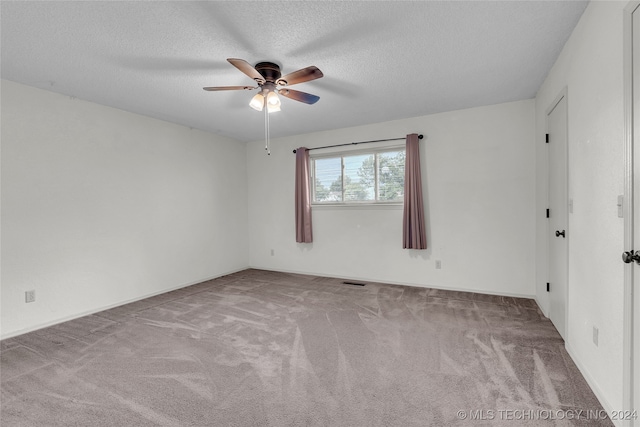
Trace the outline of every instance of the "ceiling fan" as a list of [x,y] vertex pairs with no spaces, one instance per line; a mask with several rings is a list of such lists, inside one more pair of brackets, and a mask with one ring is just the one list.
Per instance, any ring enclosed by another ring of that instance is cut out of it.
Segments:
[[251,107],[261,112],[266,105],[268,112],[280,111],[280,104],[279,95],[308,104],[314,104],[320,99],[318,96],[308,93],[287,88],[289,86],[313,80],[323,77],[323,73],[316,66],[310,66],[282,76],[280,68],[277,64],[270,62],[261,62],[253,66],[244,60],[235,58],[228,58],[227,61],[256,82],[258,86],[232,86],[204,87],[203,89],[207,91],[242,90],[249,90],[260,89],[260,92],[254,96],[250,103]]

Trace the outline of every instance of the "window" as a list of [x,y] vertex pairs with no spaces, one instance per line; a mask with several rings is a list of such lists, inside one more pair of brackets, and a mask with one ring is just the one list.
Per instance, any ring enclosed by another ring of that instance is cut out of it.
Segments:
[[395,148],[376,151],[361,152],[336,155],[319,156],[311,159],[313,198],[313,203],[319,204],[364,203],[397,203],[403,201],[404,190],[405,148]]

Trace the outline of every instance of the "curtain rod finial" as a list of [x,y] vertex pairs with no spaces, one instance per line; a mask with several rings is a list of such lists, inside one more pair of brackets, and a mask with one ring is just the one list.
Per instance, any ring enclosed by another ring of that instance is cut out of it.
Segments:
[[419,134],[418,137],[419,139],[423,139],[425,137],[421,134]]
[[293,153],[296,154],[297,152],[296,148],[295,150],[294,148]]

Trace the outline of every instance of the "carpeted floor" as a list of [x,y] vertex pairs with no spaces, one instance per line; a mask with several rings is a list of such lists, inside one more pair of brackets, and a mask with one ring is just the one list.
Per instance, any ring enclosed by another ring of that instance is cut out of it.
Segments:
[[612,425],[565,349],[563,341],[533,300],[372,283],[361,286],[347,285],[336,279],[254,270],[248,270],[2,341],[1,346],[1,426],[418,426],[485,425]]

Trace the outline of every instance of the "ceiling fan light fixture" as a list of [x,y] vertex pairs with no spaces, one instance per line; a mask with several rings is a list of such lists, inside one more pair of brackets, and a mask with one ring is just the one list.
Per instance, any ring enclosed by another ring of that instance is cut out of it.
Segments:
[[276,92],[272,91],[267,95],[266,102],[267,100],[267,109],[269,113],[280,111],[281,111],[281,102]]
[[264,106],[265,97],[261,94],[263,93],[257,93],[252,99],[249,104],[250,107],[258,111],[262,111]]

